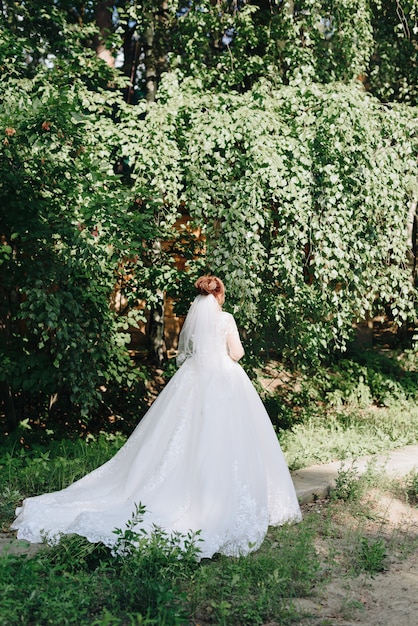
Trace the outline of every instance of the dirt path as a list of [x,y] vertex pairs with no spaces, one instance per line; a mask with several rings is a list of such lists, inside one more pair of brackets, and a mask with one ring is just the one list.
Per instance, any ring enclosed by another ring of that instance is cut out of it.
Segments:
[[365,577],[333,581],[314,599],[302,599],[296,603],[299,608],[313,616],[303,620],[299,623],[304,626],[329,626],[333,625],[344,626],[418,626],[418,551],[402,562],[394,563],[388,571],[377,575],[373,578]]
[[418,626],[418,508],[409,506],[397,498],[372,491],[368,498],[371,516],[360,529],[365,535],[385,537],[392,546],[388,551],[386,570],[373,576],[362,574],[356,577],[349,572],[336,577],[329,583],[317,588],[313,597],[300,599],[296,603],[300,610],[311,616],[300,621],[300,626]]
[[30,544],[25,541],[15,540],[15,533],[7,533],[2,532],[4,533],[0,533],[0,555],[5,553],[16,554],[26,554],[31,555],[36,553],[42,544]]

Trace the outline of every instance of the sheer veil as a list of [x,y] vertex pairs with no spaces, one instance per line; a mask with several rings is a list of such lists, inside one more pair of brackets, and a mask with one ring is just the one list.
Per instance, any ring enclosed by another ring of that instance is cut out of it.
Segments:
[[179,339],[177,362],[178,366],[182,365],[187,358],[193,356],[200,360],[208,361],[214,359],[222,353],[223,347],[222,335],[220,325],[220,317],[221,309],[219,304],[214,296],[210,295],[198,295],[193,302],[190,308],[180,334]]

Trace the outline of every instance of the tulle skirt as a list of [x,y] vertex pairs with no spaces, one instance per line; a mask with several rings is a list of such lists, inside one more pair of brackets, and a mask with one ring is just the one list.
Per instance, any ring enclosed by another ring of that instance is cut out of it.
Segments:
[[260,547],[269,526],[298,521],[301,515],[295,491],[287,465],[270,420],[256,391],[241,366],[226,355],[217,362],[201,363],[196,357],[189,358],[170,380],[125,444],[111,460],[63,490],[26,499],[16,512],[17,516],[12,528],[19,530],[17,536],[30,542],[56,541],[60,534],[78,534],[93,542],[101,542],[113,548],[117,540],[115,528],[123,529],[138,504],[142,504],[146,510],[139,527],[150,533],[154,524],[169,532],[187,533],[200,531],[200,557],[210,557],[217,552],[233,556],[243,555]]

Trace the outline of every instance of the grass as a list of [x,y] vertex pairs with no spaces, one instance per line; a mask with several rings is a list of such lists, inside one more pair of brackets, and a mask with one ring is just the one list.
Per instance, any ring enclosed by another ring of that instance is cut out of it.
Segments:
[[325,412],[310,416],[304,422],[295,424],[288,430],[279,432],[279,439],[290,468],[294,470],[314,464],[348,459],[377,453],[417,443],[418,439],[418,407],[414,400],[400,406],[388,409],[372,407],[355,411],[350,409],[336,411],[329,409]]
[[[318,598],[327,596],[327,583],[340,579],[344,588],[348,580],[367,579],[387,570],[394,559],[402,559],[418,548],[418,538],[409,536],[406,530],[387,525],[381,503],[383,493],[408,501],[412,483],[416,484],[418,474],[414,473],[401,482],[387,479],[383,471],[372,466],[359,478],[353,468],[341,470],[332,498],[304,506],[304,520],[296,525],[271,528],[260,550],[245,557],[233,558],[217,555],[212,559],[196,560],[198,544],[190,540],[180,549],[180,538],[158,530],[150,537],[140,535],[138,548],[129,525],[119,533],[120,545],[131,548],[115,558],[105,546],[91,544],[79,536],[63,536],[59,545],[43,548],[32,556],[3,552],[0,556],[0,585],[1,591],[0,626],[55,624],[84,626],[129,625],[189,626],[194,625],[247,626],[271,623],[287,626],[298,623],[311,614],[312,609],[301,608],[299,600],[312,598],[312,606],[318,606]],[[357,597],[343,596],[340,613],[361,608]]]
[[270,363],[268,373],[260,390],[278,436],[290,468],[294,470],[314,464],[359,457],[418,443],[418,356],[416,352],[406,351],[399,353],[380,353],[372,351],[354,352],[350,356],[339,360],[330,366],[322,367],[314,372],[287,373],[282,364]]
[[274,528],[261,550],[247,557],[237,558],[218,557],[211,560],[195,561],[196,551],[192,543],[182,551],[178,551],[176,541],[158,530],[148,541],[142,540],[140,547],[121,557],[112,557],[104,547],[90,544],[80,537],[64,537],[58,546],[43,549],[32,557],[3,554],[0,558],[0,583],[2,590],[2,601],[0,611],[0,624],[10,626],[21,624],[142,624],[165,624],[172,626],[179,624],[198,623],[201,619],[214,624],[262,624],[265,620],[279,617],[281,625],[291,624],[296,614],[290,600],[299,595],[309,593],[317,577],[319,562],[313,544],[313,537],[309,526]]
[[[184,550],[179,549],[179,540],[159,530],[150,538],[142,538],[139,550],[134,544],[137,537],[131,535],[129,525],[118,534],[121,545],[133,548],[115,559],[104,546],[91,544],[79,536],[64,536],[59,545],[45,548],[31,557],[4,552],[0,557],[0,586],[2,593],[0,625],[30,624],[95,625],[156,624],[174,626],[178,624],[257,625],[272,621],[284,626],[298,623],[305,611],[298,608],[299,599],[320,596],[325,585],[332,579],[375,575],[389,567],[393,554],[399,558],[418,547],[417,537],[412,540],[402,531],[386,529],[381,510],[374,510],[373,505],[382,501],[381,494],[386,492],[407,502],[417,497],[418,473],[412,473],[402,482],[389,480],[381,468],[371,466],[360,478],[354,465],[340,470],[331,499],[306,505],[303,520],[299,525],[271,528],[260,550],[246,557],[234,559],[219,555],[210,560],[196,561],[196,546],[190,541]],[[340,609],[343,613],[359,604],[354,598],[345,598]],[[17,495],[8,493],[10,502]],[[369,497],[370,491],[375,491],[374,498]]]
[[[141,537],[139,550],[129,525],[118,534],[124,553],[114,558],[105,546],[91,544],[81,537],[65,535],[57,546],[44,548],[31,556],[4,551],[0,555],[0,626],[57,624],[105,626],[150,625],[260,625],[270,622],[284,626],[298,623],[309,610],[300,608],[299,599],[319,596],[330,580],[375,576],[389,567],[392,560],[417,549],[417,541],[404,531],[388,527],[378,507],[382,494],[390,494],[412,507],[418,504],[418,473],[412,473],[397,484],[372,468],[359,478],[354,465],[340,471],[331,499],[304,506],[304,520],[298,525],[271,528],[259,551],[238,559],[217,555],[211,560],[196,561],[196,544],[188,537],[183,550],[177,539],[157,529],[152,537]],[[286,383],[262,393],[289,463],[293,469],[315,463],[370,454],[417,442],[418,424],[416,363],[411,354],[387,356],[361,354],[314,373],[286,375]],[[110,458],[126,440],[125,435],[102,433],[82,439],[50,440],[26,422],[14,436],[5,437],[0,447],[0,527],[7,532],[16,507],[23,497],[63,488]],[[343,596],[341,615],[361,607],[354,598]],[[275,363],[275,371],[270,367],[271,381],[284,373]]]

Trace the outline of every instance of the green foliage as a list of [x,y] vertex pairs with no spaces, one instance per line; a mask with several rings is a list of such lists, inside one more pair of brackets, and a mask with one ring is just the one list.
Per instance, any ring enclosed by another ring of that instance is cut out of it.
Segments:
[[[43,549],[31,558],[0,554],[0,583],[2,587],[2,602],[0,610],[0,625],[9,626],[20,623],[101,624],[154,624],[171,626],[205,618],[216,624],[244,623],[257,625],[268,619],[280,619],[280,624],[290,624],[297,614],[292,604],[292,598],[309,595],[318,576],[319,562],[314,546],[312,528],[303,524],[272,529],[269,539],[257,553],[236,559],[221,557],[197,563],[198,546],[191,538],[168,534],[157,528],[149,536],[139,529],[143,508],[139,506],[130,523],[117,533],[124,553],[113,557],[105,546],[91,544],[81,537],[64,535],[57,546]],[[18,601],[19,613],[15,610]]]
[[416,443],[416,435],[418,426],[416,357],[410,358],[411,354],[380,354],[377,350],[350,351],[349,355],[336,359],[332,365],[322,366],[312,371],[297,374],[293,372],[286,382],[278,387],[275,393],[264,393],[263,397],[273,423],[277,430],[289,464],[294,469],[317,463],[348,459]]
[[373,406],[367,410],[331,411],[319,413],[303,423],[297,423],[288,431],[281,432],[279,436],[281,445],[291,469],[297,469],[314,464],[354,458],[371,454],[383,453],[389,450],[417,443],[418,412],[415,401],[399,408],[383,409],[376,410]]
[[[405,263],[408,248],[405,234],[408,200],[415,189],[413,156],[416,150],[415,139],[410,140],[414,124],[407,111],[383,109],[377,102],[357,89],[335,85],[331,88],[302,84],[274,91],[265,83],[243,96],[198,94],[192,85],[189,93],[168,80],[160,89],[160,104],[153,107],[143,126],[151,132],[158,118],[160,125],[171,119],[168,137],[170,169],[177,172],[183,187],[180,199],[191,216],[191,225],[202,231],[206,239],[204,265],[225,278],[231,302],[242,326],[259,338],[264,331],[269,345],[279,347],[285,356],[295,362],[316,362],[334,348],[344,349],[352,332],[352,321],[389,307],[396,322],[400,324],[414,316],[415,292],[410,272]],[[177,141],[179,162],[174,164],[173,138]],[[193,260],[187,263],[194,276]]]
[[364,490],[364,482],[360,481],[358,473],[354,464],[346,468],[341,467],[338,472],[334,487],[332,491],[332,496],[334,499],[341,500],[348,502],[358,501],[363,494]]
[[[354,321],[385,310],[399,326],[416,319],[416,293],[407,259],[409,250],[405,233],[409,206],[417,191],[417,136],[414,110],[399,106],[383,106],[351,81],[366,71],[379,29],[379,11],[393,11],[383,3],[347,0],[334,3],[306,0],[299,4],[272,2],[218,3],[191,3],[183,9],[170,0],[160,12],[153,3],[115,3],[115,31],[107,43],[112,50],[136,30],[139,34],[154,28],[153,50],[162,73],[157,104],[127,106],[118,90],[127,83],[95,56],[95,3],[71,3],[64,0],[54,3],[2,2],[4,25],[0,37],[0,108],[1,282],[0,383],[3,396],[14,399],[16,417],[23,417],[18,403],[36,404],[44,414],[57,399],[87,422],[109,388],[130,389],[141,373],[132,369],[128,354],[129,330],[145,319],[137,307],[139,302],[154,305],[165,291],[177,300],[176,312],[184,313],[192,296],[192,279],[202,271],[218,272],[226,281],[230,306],[244,331],[249,366],[263,348],[275,350],[293,364],[317,365],[332,352],[346,349]],[[372,382],[364,378],[355,391],[339,398],[342,402],[365,406],[377,393],[387,405],[400,389],[377,378]],[[386,84],[381,63],[375,84]],[[392,85],[394,100],[401,93]]]
[[3,0],[0,9],[2,28],[0,38],[0,66],[2,70],[2,77],[11,76],[34,77],[41,67],[48,68],[53,65],[59,72],[63,85],[68,84],[75,77],[92,85],[105,87],[114,77],[113,71],[95,54],[93,43],[97,30],[94,21],[94,7],[90,5],[82,7],[84,3],[60,0],[51,4],[48,0],[38,0],[31,2]]
[[344,407],[365,409],[372,405],[394,407],[416,400],[417,395],[418,377],[412,363],[403,363],[401,359],[391,358],[374,350],[358,350],[351,347],[346,357],[337,359],[330,368],[321,368],[320,372],[314,373],[307,384],[316,388],[322,400],[336,408]]
[[20,500],[24,497],[41,493],[47,490],[54,491],[62,489],[104,463],[116,453],[125,441],[125,437],[102,433],[96,437],[90,436],[87,440],[79,439],[72,441],[68,439],[57,441],[50,441],[46,444],[33,442],[30,448],[28,444],[20,445],[19,437],[15,440],[8,438],[0,449],[0,488],[2,512],[7,521],[11,521],[15,508]]
[[371,54],[373,43],[369,4],[363,0],[340,0],[337,7],[328,1],[304,0],[295,6],[291,3],[275,2],[244,2],[237,8],[236,3],[228,2],[214,3],[207,0],[203,2],[191,2],[174,22],[169,53],[170,68],[179,68],[184,75],[196,77],[205,88],[214,88],[219,91],[232,90],[245,91],[265,76],[274,84],[288,84],[303,77],[326,83],[337,80],[350,80],[364,73]]
[[41,397],[45,408],[49,395],[67,398],[84,419],[99,402],[107,386],[113,384],[129,387],[138,379],[138,372],[133,371],[126,347],[130,340],[127,328],[136,326],[143,316],[139,310],[121,316],[110,304],[116,293],[121,292],[128,303],[136,301],[139,294],[128,276],[134,267],[140,276],[143,260],[139,248],[144,237],[148,238],[152,232],[149,216],[136,210],[134,198],[120,177],[113,173],[112,162],[120,140],[111,117],[114,102],[108,94],[90,91],[76,78],[66,85],[58,66],[52,71],[41,70],[31,81],[10,78],[2,83],[1,93],[0,124],[4,138],[0,145],[2,211],[0,217],[0,231],[6,244],[0,256],[2,301],[0,315],[4,322],[0,336],[0,354],[3,365],[0,380],[7,384],[12,394]]
[[[290,84],[301,79],[327,83],[360,79],[383,101],[396,99],[416,103],[416,3],[412,0],[398,4],[385,0],[337,0],[302,0],[298,3],[288,2],[249,0],[238,4],[227,0],[214,3],[209,0],[182,3],[172,0],[161,3],[131,0],[127,2],[115,2],[113,6],[113,32],[107,33],[106,46],[113,55],[123,50],[122,69],[127,76],[131,75],[135,43],[152,58],[157,79],[166,71],[178,70],[185,79],[197,79],[202,89],[215,89],[219,92],[248,90],[262,78],[267,78],[273,85]],[[1,7],[4,29],[0,49],[14,49],[3,57],[8,65],[12,63],[26,75],[31,76],[39,65],[47,65],[52,60],[61,64],[64,72],[68,69],[89,81],[103,85],[113,80],[112,72],[104,63],[95,58],[94,50],[98,37],[95,21],[98,2],[83,3],[60,0],[52,5],[46,1],[28,2],[6,0]],[[136,96],[146,94],[146,72],[140,71],[136,78]]]
[[408,502],[414,505],[418,505],[418,472],[414,471],[407,477],[406,484],[406,496]]
[[371,9],[374,44],[374,53],[370,60],[370,64],[368,72],[368,79],[370,90],[383,101],[403,101],[413,105],[417,105],[418,65],[418,31],[417,27],[418,7],[415,0],[405,0],[401,2],[394,3],[389,0],[374,0],[370,4]]
[[385,562],[387,555],[387,551],[385,542],[383,538],[369,539],[366,537],[361,537],[358,558],[358,567],[369,574],[373,575],[382,571],[385,569]]
[[[153,30],[153,51],[158,78],[164,71],[178,71],[186,82],[191,78],[197,80],[201,90],[211,89],[223,93],[232,91],[243,92],[250,89],[262,79],[266,79],[274,86],[313,81],[325,84],[341,81],[348,83],[354,80],[362,81],[372,93],[384,101],[395,100],[416,104],[417,66],[417,8],[414,0],[397,3],[387,0],[340,0],[332,2],[328,0],[302,0],[296,3],[292,2],[249,0],[239,3],[226,0],[216,3],[206,0],[179,3],[172,0],[165,2],[162,9],[150,0],[146,0],[140,4],[135,1],[117,4],[117,33],[124,38],[125,50],[129,42],[128,35],[135,28],[140,41],[148,31]],[[145,73],[141,72],[138,81],[139,90],[145,94]],[[109,46],[114,45],[114,37],[109,37]]]

